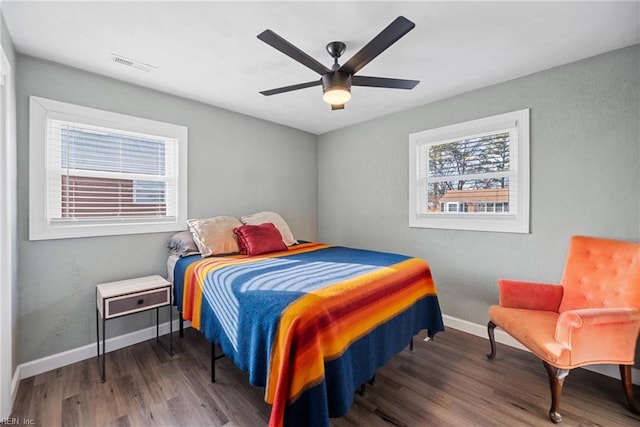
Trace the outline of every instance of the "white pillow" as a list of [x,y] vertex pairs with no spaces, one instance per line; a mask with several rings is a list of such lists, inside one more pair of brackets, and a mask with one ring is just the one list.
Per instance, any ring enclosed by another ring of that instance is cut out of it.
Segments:
[[279,230],[284,243],[288,246],[290,246],[297,243],[297,242],[285,220],[277,213],[268,211],[265,211],[242,217],[240,219],[244,224],[255,225],[259,225],[265,223],[273,223],[275,227]]
[[243,224],[237,218],[226,216],[218,216],[218,217],[199,219],[189,219],[187,222],[196,244],[203,258],[212,255],[240,252],[236,236],[233,231],[233,229]]

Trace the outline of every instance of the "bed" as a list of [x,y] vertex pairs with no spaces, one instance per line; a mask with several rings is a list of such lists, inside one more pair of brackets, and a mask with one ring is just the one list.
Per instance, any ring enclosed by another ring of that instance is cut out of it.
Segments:
[[402,255],[305,242],[281,251],[256,256],[238,255],[207,257],[193,255],[174,259],[169,266],[174,286],[174,300],[182,319],[187,320],[240,368],[248,372],[250,384],[265,387],[265,401],[273,406],[269,426],[329,426],[329,418],[344,416],[352,405],[354,392],[374,376],[376,370],[405,348],[415,334],[424,329],[431,338],[444,329],[435,287],[428,264],[423,260]]

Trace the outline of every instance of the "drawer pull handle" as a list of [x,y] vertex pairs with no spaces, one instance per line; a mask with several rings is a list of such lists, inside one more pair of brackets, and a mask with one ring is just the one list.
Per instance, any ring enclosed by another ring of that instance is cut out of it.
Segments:
[[144,303],[144,299],[138,299],[137,302],[138,305],[142,305]]

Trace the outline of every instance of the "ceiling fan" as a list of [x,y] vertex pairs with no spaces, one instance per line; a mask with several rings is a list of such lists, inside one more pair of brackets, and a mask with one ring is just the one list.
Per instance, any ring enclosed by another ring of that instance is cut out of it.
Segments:
[[346,48],[345,43],[338,41],[328,43],[326,49],[335,61],[330,70],[325,66],[274,32],[268,29],[258,35],[257,38],[321,75],[321,79],[259,92],[264,95],[268,96],[320,85],[323,87],[323,100],[331,105],[331,110],[339,110],[344,108],[344,104],[351,99],[351,86],[361,86],[400,89],[412,89],[420,82],[416,80],[409,80],[379,77],[360,76],[355,74],[371,61],[415,27],[414,23],[403,16],[399,16],[350,59],[341,66],[338,62],[338,58],[343,54]]

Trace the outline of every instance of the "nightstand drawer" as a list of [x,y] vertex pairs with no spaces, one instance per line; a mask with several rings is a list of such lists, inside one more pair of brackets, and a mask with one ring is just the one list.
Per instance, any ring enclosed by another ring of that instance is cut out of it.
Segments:
[[143,292],[105,299],[105,319],[116,317],[170,304],[170,286],[165,288],[155,289]]

